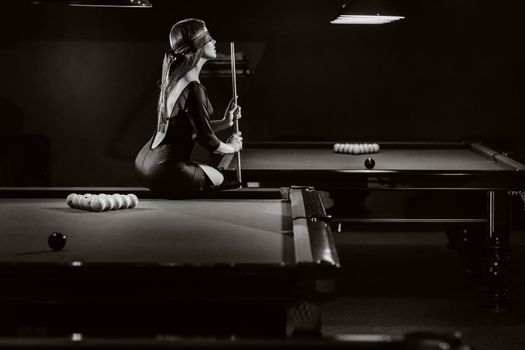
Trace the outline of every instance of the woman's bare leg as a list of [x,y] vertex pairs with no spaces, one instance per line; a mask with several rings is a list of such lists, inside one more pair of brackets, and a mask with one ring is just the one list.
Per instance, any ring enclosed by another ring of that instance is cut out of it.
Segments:
[[214,186],[218,186],[222,184],[224,180],[224,177],[222,173],[221,173],[216,169],[210,166],[203,164],[198,164],[206,174],[208,177],[212,182]]

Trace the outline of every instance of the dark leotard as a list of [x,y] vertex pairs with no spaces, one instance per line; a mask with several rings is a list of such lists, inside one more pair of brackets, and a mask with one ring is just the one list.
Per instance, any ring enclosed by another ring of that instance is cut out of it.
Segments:
[[189,159],[196,141],[211,153],[220,146],[220,141],[214,133],[211,127],[209,118],[213,111],[205,89],[200,83],[195,81],[188,84],[181,93],[173,108],[165,137],[161,143],[155,149],[151,148],[155,133],[140,151],[135,160],[135,171],[141,183],[152,190],[167,195],[189,194],[205,190],[210,187],[212,183],[200,166]]

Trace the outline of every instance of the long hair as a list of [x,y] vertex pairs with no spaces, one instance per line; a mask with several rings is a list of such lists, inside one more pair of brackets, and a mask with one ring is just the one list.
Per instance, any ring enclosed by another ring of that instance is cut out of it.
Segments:
[[167,97],[172,90],[179,79],[196,66],[202,56],[203,51],[202,47],[197,49],[193,48],[191,44],[193,40],[205,32],[205,23],[201,20],[190,18],[178,22],[171,28],[169,36],[171,50],[164,55],[160,85],[160,91],[157,110],[158,118],[157,131],[165,133],[167,129],[168,122]]

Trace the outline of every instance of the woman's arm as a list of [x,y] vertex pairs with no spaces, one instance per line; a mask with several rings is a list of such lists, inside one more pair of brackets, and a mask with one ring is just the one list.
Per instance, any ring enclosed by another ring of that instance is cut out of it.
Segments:
[[[188,98],[188,115],[189,119],[192,124],[196,134],[196,139],[198,143],[210,152],[226,154],[227,153],[234,153],[238,151],[242,148],[242,138],[240,132],[236,133],[230,137],[226,143],[219,140],[215,134],[209,117],[207,108],[205,107],[207,104],[207,97],[204,90],[197,84],[193,84],[191,87],[190,94]],[[233,126],[233,119],[236,113],[240,113],[240,107],[236,106],[236,108],[227,111],[232,115],[222,119],[227,122],[221,125],[229,126],[231,122]]]
[[230,121],[224,118],[223,119],[217,120],[212,120],[210,121],[213,131],[216,132],[226,129],[233,126],[233,121],[230,122]]
[[235,99],[232,99],[229,103],[223,118],[219,120],[213,120],[209,121],[214,132],[220,131],[232,127],[235,119],[239,119],[242,117],[241,112],[241,107],[235,103]]
[[220,142],[220,144],[218,148],[213,152],[215,153],[222,154],[226,154],[235,153],[242,149],[242,139],[241,132],[237,132],[230,137],[226,143],[222,142]]
[[196,140],[199,144],[210,152],[217,150],[221,142],[215,134],[209,117],[209,111],[207,107],[209,103],[207,96],[203,87],[197,83],[190,83],[188,86],[188,96],[186,106],[188,113],[188,118],[194,130],[196,136]]

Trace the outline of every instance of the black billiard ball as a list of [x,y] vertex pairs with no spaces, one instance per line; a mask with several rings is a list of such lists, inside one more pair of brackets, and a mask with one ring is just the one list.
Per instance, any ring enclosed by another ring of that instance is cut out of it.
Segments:
[[48,244],[50,248],[54,251],[58,251],[62,249],[66,244],[66,236],[63,234],[59,232],[53,232],[48,238]]
[[375,162],[373,158],[367,158],[364,163],[364,164],[367,169],[371,169],[375,166]]

